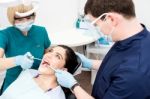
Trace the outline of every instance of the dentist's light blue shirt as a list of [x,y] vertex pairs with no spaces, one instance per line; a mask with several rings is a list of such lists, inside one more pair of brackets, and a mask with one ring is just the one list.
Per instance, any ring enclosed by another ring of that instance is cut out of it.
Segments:
[[117,43],[113,46],[104,59],[100,68],[97,74],[95,82],[93,87],[92,96],[96,99],[150,99],[150,33],[145,27],[142,31],[135,35],[122,41],[116,42]]
[[[42,58],[43,54],[44,54],[44,50],[48,48],[49,47],[51,43],[48,37],[48,35],[46,29],[44,27],[33,25],[29,32],[27,36],[24,36],[21,31],[14,27],[9,27],[5,29],[0,31],[0,48],[4,49],[6,58],[7,57],[12,57],[18,55],[23,55],[27,52],[31,52],[31,53],[34,57],[41,58]],[[18,76],[22,70],[20,66],[18,66],[7,70],[5,79],[3,84],[3,88],[0,90],[4,91]],[[32,67],[33,69],[37,69],[39,67],[40,61],[36,61],[36,59]]]

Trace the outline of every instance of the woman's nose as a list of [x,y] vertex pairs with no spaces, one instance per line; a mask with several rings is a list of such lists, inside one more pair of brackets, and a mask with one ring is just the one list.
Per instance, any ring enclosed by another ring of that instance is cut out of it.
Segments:
[[52,58],[54,55],[51,53],[50,52],[47,56],[47,58]]

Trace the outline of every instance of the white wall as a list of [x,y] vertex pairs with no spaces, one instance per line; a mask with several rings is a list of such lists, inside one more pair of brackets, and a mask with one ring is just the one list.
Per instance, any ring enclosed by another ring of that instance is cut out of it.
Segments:
[[[38,0],[40,3],[39,8],[37,12],[36,22],[35,24],[41,25],[45,26],[48,30],[50,32],[55,32],[67,29],[69,28],[73,28],[75,26],[75,22],[77,18],[79,7],[80,2],[79,1],[81,0]],[[6,11],[7,7],[6,6],[2,6],[2,4],[0,4],[0,24],[1,28],[6,27],[9,25],[10,25],[7,19],[6,15],[7,15]]]
[[149,11],[150,7],[149,3],[150,5],[150,0],[133,0],[135,4],[135,8],[137,17],[139,20],[139,21],[143,23],[150,29],[150,14]]
[[7,16],[7,12],[6,11],[8,6],[12,6],[16,5],[22,1],[18,0],[9,0],[9,3],[8,1],[4,1],[0,0],[1,1],[0,4],[0,28],[4,28],[11,25],[10,24],[8,21]]
[[[76,18],[77,18],[78,14],[78,13],[83,14],[83,10],[86,0],[39,0],[40,2],[40,7],[38,12],[37,10],[37,16],[36,23],[42,25],[46,26],[49,32],[59,32],[74,27]],[[149,10],[150,8],[149,3],[150,5],[150,0],[132,0],[134,1],[137,15],[137,18],[149,28],[150,28],[150,15]],[[4,7],[0,5],[0,26],[5,27],[9,24],[7,20],[6,13],[6,7]]]
[[6,8],[0,6],[0,28],[3,28],[9,26],[10,24],[8,21],[7,17],[6,16],[7,12],[6,14]]
[[79,0],[44,0],[44,3],[43,0],[41,0],[40,5],[40,7],[37,13],[36,23],[42,25],[47,27],[45,28],[47,28],[49,32],[59,32],[67,29],[72,28],[75,26],[75,22],[77,18],[78,8]]

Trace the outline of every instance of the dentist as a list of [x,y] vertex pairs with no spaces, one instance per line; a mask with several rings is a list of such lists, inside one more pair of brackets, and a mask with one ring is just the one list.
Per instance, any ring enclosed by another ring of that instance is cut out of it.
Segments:
[[83,62],[83,66],[91,69],[94,68],[94,69],[99,68],[97,74],[95,82],[93,88],[91,97],[86,91],[85,92],[82,88],[74,78],[72,75],[65,71],[60,71],[56,72],[56,74],[59,84],[65,87],[70,88],[78,99],[94,99],[92,98],[99,99],[150,99],[150,57],[149,53],[150,49],[150,33],[143,24],[140,24],[136,17],[134,5],[132,0],[87,0],[85,7],[85,14],[90,18],[92,22],[91,24],[98,27],[101,32],[109,36],[109,38],[116,42],[107,54],[104,59],[102,63],[99,61],[91,60],[80,54],[79,55]]
[[[27,58],[27,52],[29,51],[34,56],[41,59],[44,54],[44,52],[46,52],[51,43],[48,37],[48,35],[46,30],[44,27],[33,25],[34,23],[36,14],[35,13],[34,6],[31,4],[27,5],[21,4],[20,5],[9,7],[7,10],[8,19],[12,26],[0,31],[0,64],[1,68],[5,68],[2,70],[5,70],[8,65],[10,69],[7,70],[5,79],[1,89],[1,93],[3,93],[8,86],[17,78],[22,70],[27,68],[38,69],[40,62],[41,61],[34,61],[34,63]],[[3,58],[3,57],[5,53],[6,58]]]

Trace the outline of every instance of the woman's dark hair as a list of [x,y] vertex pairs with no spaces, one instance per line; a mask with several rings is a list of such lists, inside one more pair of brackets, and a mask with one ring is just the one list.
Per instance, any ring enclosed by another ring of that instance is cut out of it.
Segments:
[[68,73],[69,71],[72,75],[74,72],[74,70],[78,64],[77,57],[77,56],[73,50],[69,47],[65,45],[57,45],[60,47],[64,48],[66,51],[66,63],[64,67],[68,69]]
[[[60,47],[64,48],[66,51],[66,63],[64,67],[68,69],[68,73],[69,71],[72,75],[75,71],[73,70],[75,70],[77,65],[78,65],[77,56],[73,50],[69,47],[65,45],[57,45]],[[72,91],[71,93],[70,89],[63,87],[62,88],[65,94],[66,99],[71,99],[69,98],[73,99],[77,99],[76,98],[74,95],[73,93],[72,95]]]

